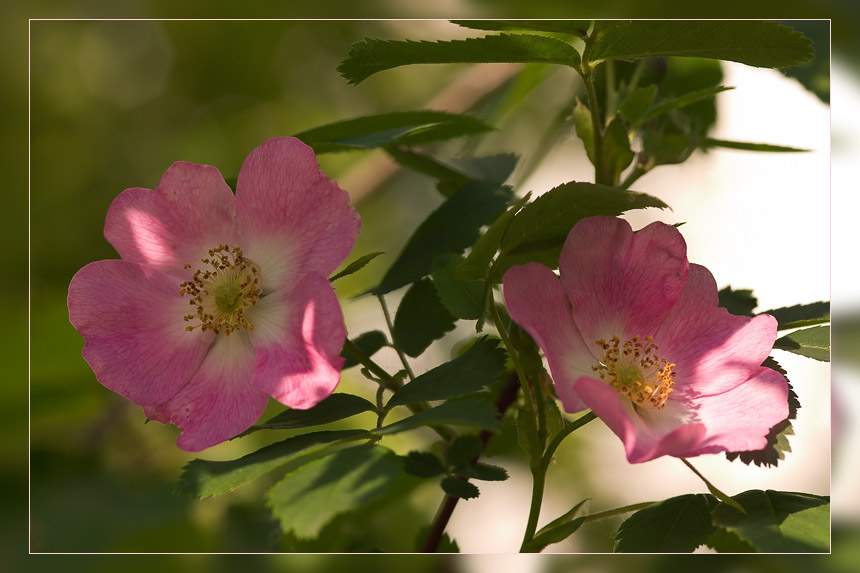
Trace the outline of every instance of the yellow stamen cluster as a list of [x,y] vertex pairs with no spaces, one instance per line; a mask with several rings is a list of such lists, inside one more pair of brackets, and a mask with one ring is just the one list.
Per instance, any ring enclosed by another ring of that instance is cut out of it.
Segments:
[[[237,329],[245,328],[252,331],[254,327],[245,316],[246,311],[257,303],[261,295],[261,276],[259,267],[252,261],[244,257],[241,248],[220,245],[208,251],[209,257],[201,259],[204,267],[195,271],[191,279],[180,284],[180,296],[190,295],[189,304],[196,307],[196,311],[183,317],[184,321],[199,320],[199,324],[186,326],[186,330],[191,331],[198,327],[203,331],[210,330],[218,334],[223,330],[227,336]],[[193,267],[189,264],[185,264],[186,270]]]
[[665,407],[669,394],[673,392],[676,364],[671,363],[655,354],[659,347],[652,342],[653,337],[649,336],[640,342],[640,337],[636,336],[622,343],[618,336],[613,336],[609,342],[602,339],[595,341],[604,353],[600,362],[592,367],[602,380],[606,381],[621,394],[627,396],[636,406],[659,409]]

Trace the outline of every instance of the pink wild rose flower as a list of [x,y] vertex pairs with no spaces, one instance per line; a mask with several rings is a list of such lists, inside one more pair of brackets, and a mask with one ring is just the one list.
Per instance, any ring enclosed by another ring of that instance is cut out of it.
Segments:
[[320,171],[313,151],[297,139],[284,137],[267,140],[247,157],[239,172],[235,196],[216,168],[184,162],[173,163],[154,190],[132,187],[114,199],[107,215],[104,234],[123,259],[92,262],[80,270],[70,282],[68,301],[70,320],[86,341],[82,352],[101,384],[142,406],[148,418],[183,429],[176,443],[184,450],[198,451],[227,440],[251,426],[262,413],[270,396],[292,408],[307,409],[332,393],[339,380],[343,360],[339,356],[346,334],[339,302],[327,277],[350,253],[360,227],[359,216],[349,204],[349,195]]
[[511,268],[503,278],[504,297],[511,317],[533,337],[546,356],[559,398],[568,413],[590,408],[623,441],[628,461],[636,464],[664,455],[690,457],[707,453],[757,450],[766,447],[768,430],[788,416],[787,382],[779,372],[761,366],[776,339],[776,320],[768,315],[750,317],[734,316],[718,306],[717,285],[707,268],[687,262],[686,245],[678,229],[657,221],[634,234],[626,220],[609,217],[591,217],[578,222],[567,237],[559,261],[560,277],[538,262]]

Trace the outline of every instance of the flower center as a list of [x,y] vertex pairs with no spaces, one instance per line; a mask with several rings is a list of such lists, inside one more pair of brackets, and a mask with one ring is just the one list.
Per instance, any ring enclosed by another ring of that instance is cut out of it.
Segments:
[[641,343],[639,335],[623,342],[616,335],[608,342],[602,339],[594,342],[603,350],[602,359],[592,368],[601,378],[623,395],[628,397],[636,406],[659,409],[665,407],[669,395],[673,390],[675,374],[674,369],[675,365],[655,354],[659,347],[651,342],[653,338],[649,335]]
[[[249,259],[245,258],[240,248],[220,245],[208,251],[209,258],[200,259],[204,266],[195,270],[191,280],[181,283],[180,296],[190,295],[189,304],[196,307],[196,311],[183,317],[184,321],[198,320],[199,324],[190,325],[186,327],[187,332],[199,327],[202,331],[211,330],[217,334],[223,330],[227,336],[235,330],[245,328],[253,331],[254,325],[250,323],[245,316],[246,311],[257,303],[261,295],[261,273],[258,265]],[[186,270],[193,267],[189,264],[185,264]]]

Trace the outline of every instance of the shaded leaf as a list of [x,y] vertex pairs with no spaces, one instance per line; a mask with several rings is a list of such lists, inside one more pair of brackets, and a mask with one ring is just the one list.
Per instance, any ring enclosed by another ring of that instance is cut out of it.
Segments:
[[698,144],[702,149],[717,148],[723,148],[747,151],[764,152],[808,152],[812,150],[771,144],[746,142],[733,141],[710,138],[705,138]]
[[635,127],[643,123],[645,114],[650,109],[656,95],[657,89],[657,85],[649,85],[642,87],[636,88],[625,98],[619,109],[622,116],[628,123]]
[[711,512],[718,502],[713,496],[706,494],[688,494],[668,499],[638,511],[623,522],[617,533],[615,551],[622,553],[636,553],[691,552],[706,542],[713,530]]
[[461,256],[454,254],[437,257],[437,265],[432,274],[433,282],[440,299],[447,310],[456,318],[471,320],[479,319],[483,316],[485,308],[485,282],[478,280],[462,280],[456,274],[456,270],[465,262]]
[[595,163],[595,142],[593,124],[590,109],[582,102],[577,100],[576,104],[573,111],[573,117],[574,127],[577,135],[583,143],[588,158],[592,165]]
[[470,499],[478,497],[480,494],[479,489],[474,485],[463,479],[453,476],[447,476],[442,480],[441,485],[442,488],[445,493],[453,497],[464,499]]
[[464,280],[481,280],[487,277],[489,267],[500,245],[503,236],[514,217],[531,196],[527,193],[492,223],[484,234],[473,245],[470,253],[464,262],[455,272],[456,276]]
[[431,281],[425,278],[416,282],[408,289],[400,303],[393,323],[392,334],[394,343],[397,347],[408,355],[414,357],[420,356],[432,342],[455,328],[455,318],[450,314],[442,303]]
[[[351,341],[363,352],[366,357],[371,357],[379,350],[389,343],[385,334],[378,330],[363,333]],[[358,360],[354,357],[345,349],[340,353],[345,360],[342,370],[353,367],[359,364]]]
[[746,509],[746,516],[726,504],[720,504],[713,510],[713,524],[733,533],[760,552],[774,553],[795,552],[827,552],[830,548],[830,530],[829,497],[790,492],[751,490],[732,497]]
[[714,531],[706,541],[706,545],[711,548],[720,553],[751,553],[755,552],[755,548],[751,545],[742,540],[734,533],[720,527],[714,527]]
[[459,190],[447,200],[424,221],[420,224],[378,286],[371,291],[374,295],[384,294],[424,277],[431,272],[435,257],[449,253],[460,253],[475,242],[479,236],[481,227],[490,223],[505,210],[511,195],[511,189],[484,182],[474,182]]
[[634,125],[639,125],[653,118],[675,109],[679,109],[710,98],[721,92],[733,89],[733,87],[723,86],[715,86],[707,88],[683,94],[683,95],[662,101],[658,104],[650,109],[640,117],[638,121],[634,122]]
[[620,117],[616,115],[607,126],[603,135],[602,144],[603,153],[602,162],[603,174],[601,180],[614,186],[618,184],[621,172],[628,167],[634,158],[634,154],[631,148],[627,130]]
[[826,322],[830,320],[830,303],[825,301],[779,308],[766,311],[762,314],[768,314],[777,319],[780,330],[784,329],[808,326],[822,322]]
[[753,316],[754,310],[758,304],[757,298],[753,295],[753,291],[749,289],[733,289],[729,285],[718,291],[718,300],[719,306],[725,308],[729,313],[739,316]]
[[813,54],[812,42],[800,33],[774,22],[764,21],[694,21],[672,20],[668,21],[644,21],[616,22],[598,35],[591,56],[592,61],[614,58],[633,59],[668,56],[692,57],[734,61],[756,67],[781,68],[800,64],[812,58]]
[[501,185],[513,171],[518,160],[517,156],[513,154],[500,154],[471,158],[442,160],[411,150],[389,146],[385,149],[393,159],[403,166],[437,179],[437,188],[443,196],[449,197],[464,186],[473,181],[488,181]]
[[403,472],[399,457],[386,448],[376,445],[368,444],[343,450],[311,462],[289,473],[267,493],[267,503],[274,515],[280,522],[283,532],[292,532],[299,538],[315,537],[326,524],[339,514],[359,508],[381,497]]
[[328,281],[333,282],[344,277],[355,273],[365,267],[370,262],[378,256],[384,254],[383,252],[374,252],[363,256],[350,263],[341,271],[330,277]]
[[403,457],[405,471],[410,474],[423,478],[428,478],[437,476],[445,473],[445,468],[440,459],[434,454],[430,452],[414,451],[410,451],[407,455]]
[[432,400],[443,400],[475,392],[493,383],[505,372],[506,352],[498,344],[499,340],[485,337],[479,339],[465,352],[453,360],[436,367],[417,377],[397,391],[390,399],[386,407]]
[[795,331],[776,340],[773,348],[784,350],[820,361],[830,362],[830,326],[816,326],[796,331]]
[[448,139],[485,132],[494,129],[480,120],[470,116],[430,110],[396,112],[358,117],[325,125],[296,134],[295,136],[314,149],[317,154],[322,153],[375,148],[396,144],[413,145]]
[[586,36],[591,25],[591,21],[587,20],[451,20],[451,22],[467,28],[490,31],[536,31],[573,34],[582,37]]
[[477,436],[470,434],[465,434],[457,437],[448,447],[446,453],[446,457],[449,465],[456,469],[467,465],[482,452],[483,443]]
[[554,63],[577,67],[580,63],[579,53],[570,45],[554,38],[528,34],[503,34],[477,38],[437,42],[391,41],[368,38],[352,45],[348,58],[338,66],[338,72],[352,84],[357,84],[375,73],[405,65],[422,64],[473,63]]
[[548,545],[561,542],[577,531],[588,519],[587,516],[573,518],[586,500],[583,500],[577,504],[569,511],[559,518],[541,528],[531,541],[523,547],[523,552],[540,552]]
[[341,431],[323,431],[299,435],[265,447],[236,460],[225,461],[193,460],[184,467],[177,488],[179,493],[199,498],[204,498],[220,495],[275,469],[285,467],[292,469],[310,461],[338,447],[342,447],[354,440],[363,438],[369,435],[363,430],[343,430]]
[[[435,551],[437,553],[459,553],[460,550],[456,541],[451,539],[447,533],[443,533]],[[425,543],[430,534],[433,525],[426,525],[421,528],[416,536],[414,549],[416,553],[423,551]]]
[[501,467],[484,463],[476,463],[467,466],[459,472],[463,477],[485,481],[504,481],[508,479],[508,471]]
[[270,429],[294,429],[330,423],[369,411],[375,411],[376,407],[366,399],[355,395],[344,393],[334,393],[329,396],[308,410],[290,409],[283,412],[262,424],[252,426],[251,430]]
[[375,435],[386,435],[415,429],[426,426],[451,425],[477,428],[495,431],[499,426],[497,411],[493,405],[483,401],[470,399],[466,400],[447,402],[370,432]]
[[538,439],[537,424],[535,418],[530,409],[524,407],[517,410],[516,424],[518,444],[530,457],[534,458],[540,456],[543,452],[543,448]]

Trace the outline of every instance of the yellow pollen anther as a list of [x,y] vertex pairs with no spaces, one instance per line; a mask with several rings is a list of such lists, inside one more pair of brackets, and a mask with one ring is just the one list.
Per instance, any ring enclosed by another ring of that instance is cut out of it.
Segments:
[[652,343],[653,337],[649,336],[641,340],[639,335],[622,342],[618,336],[613,336],[609,343],[602,339],[594,341],[603,352],[603,356],[597,365],[592,366],[592,370],[596,371],[600,377],[621,394],[627,397],[636,405],[640,407],[659,409],[665,407],[668,396],[674,391],[675,365],[655,354],[659,347]]
[[[259,267],[252,261],[244,257],[241,248],[221,245],[208,251],[209,258],[202,258],[200,262],[212,269],[196,269],[191,279],[180,284],[180,296],[190,295],[189,304],[196,307],[196,312],[183,316],[184,321],[198,320],[199,324],[188,326],[184,330],[189,331],[199,328],[204,331],[210,330],[218,334],[223,330],[226,335],[243,328],[253,331],[254,325],[247,320],[245,313],[258,302],[262,292],[261,285],[262,281]],[[186,264],[185,268],[190,269],[192,265]]]

